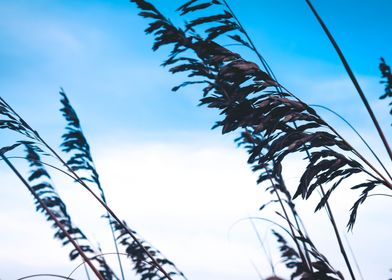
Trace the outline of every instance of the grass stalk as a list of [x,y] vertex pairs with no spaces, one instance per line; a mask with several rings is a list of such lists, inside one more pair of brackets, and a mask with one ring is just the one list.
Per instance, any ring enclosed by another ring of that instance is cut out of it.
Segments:
[[[326,203],[326,209],[336,237],[340,251],[345,261],[347,267],[353,280],[356,280],[349,260],[338,230],[335,219],[328,201]],[[262,55],[258,51],[256,47],[248,34],[236,16],[226,0],[223,0],[224,4],[233,16],[242,31],[246,37],[252,49],[258,57],[266,72],[278,82],[276,77],[266,61]],[[310,154],[308,150],[305,145],[305,150],[307,155],[309,159],[311,158]],[[320,185],[321,190],[323,196],[325,196],[325,192],[322,186]],[[281,89],[278,85],[276,88],[278,92],[281,92]],[[296,224],[297,222],[297,226],[300,226],[296,218],[295,219]],[[294,122],[294,126],[297,127],[296,122]],[[306,250],[306,243],[303,242],[305,247]],[[294,215],[296,217],[295,212]],[[280,202],[280,197],[279,200]]]
[[[356,279],[349,259],[345,248],[340,235],[339,231],[337,227],[335,218],[329,203],[330,202],[326,201],[325,205],[328,217],[331,223],[340,251],[343,257],[348,270],[352,279],[354,280]],[[307,146],[308,145],[304,144],[305,151],[307,156],[309,160],[311,160],[311,156]],[[322,185],[320,183],[319,186],[321,191],[322,197],[325,197],[325,191]],[[295,122],[294,123],[294,127],[297,128],[297,126]]]
[[[341,253],[343,257],[350,274],[351,278],[354,280],[356,279],[349,259],[345,248],[342,242],[342,240],[338,229],[336,223],[332,210],[329,203],[326,203],[326,209],[336,237],[339,247]],[[325,196],[325,192],[323,187],[320,184],[320,187],[323,197]]]
[[[65,118],[68,122],[66,129],[70,130],[62,136],[65,142],[61,145],[65,150],[66,152],[70,152],[76,150],[84,156],[78,159],[83,161],[83,165],[84,164],[92,167],[87,169],[93,173],[92,176],[93,180],[96,184],[100,192],[103,202],[107,203],[105,193],[99,182],[99,176],[92,158],[87,140],[84,135],[81,125],[76,113],[72,107],[68,98],[65,93],[63,88],[60,88],[60,94],[62,97],[61,102],[64,107],[59,111],[62,111]],[[117,259],[122,279],[125,280],[123,268],[115,235],[111,216],[107,213],[108,224],[110,228],[113,241],[115,249],[117,253]],[[73,147],[65,149],[68,146],[64,144],[66,143],[68,137],[77,137],[80,144],[81,143],[85,143],[86,146],[84,148],[77,145],[73,145]],[[71,155],[71,159],[67,161],[68,163],[76,158]],[[78,167],[84,169],[81,165]],[[70,167],[74,167],[71,163]]]
[[[149,252],[141,243],[127,226],[124,225],[124,224],[106,203],[97,195],[95,193],[76,173],[59,155],[39,134],[38,131],[35,130],[0,96],[0,100],[9,107],[12,111],[27,128],[33,133],[37,140],[49,150],[53,156],[59,160],[62,165],[67,168],[70,173],[74,177],[76,181],[86,189],[110,215],[113,219],[117,221],[120,225],[142,249],[151,260],[154,265],[161,271],[168,280],[173,280],[171,277]],[[10,162],[2,155],[1,155],[6,162]],[[105,280],[106,279],[98,278],[101,280]]]
[[110,225],[113,240],[114,242],[115,249],[117,254],[117,259],[119,266],[122,279],[123,280],[125,280],[125,278],[122,263],[120,257],[120,255],[117,242],[116,243],[116,239],[113,226],[112,225],[112,219],[108,212],[109,227]]
[[362,274],[361,270],[356,258],[353,250],[347,237],[347,235],[344,235],[346,243],[347,243],[347,248],[348,246],[351,255],[354,261],[354,263],[356,267],[361,280],[364,280],[364,278]]
[[[320,119],[324,121],[325,125],[337,136],[348,146],[357,157],[361,160],[380,177],[378,178],[374,176],[374,175],[369,172],[365,172],[369,175],[376,179],[380,179],[386,183],[385,186],[391,190],[392,190],[392,182],[387,179],[383,174],[360,153],[348,142],[330,125],[326,122],[320,117]],[[282,85],[278,85],[282,88],[290,95],[298,100],[300,100],[299,98]]]
[[15,167],[8,159],[4,154],[0,155],[4,161],[28,189],[41,206],[61,230],[85,261],[97,277],[101,280],[105,280],[99,272],[92,263],[90,259],[88,258],[80,247],[77,243],[70,235],[63,225],[46,205],[43,201],[36,193],[26,180],[23,177]]
[[[337,240],[340,251],[345,261],[347,267],[353,280],[355,280],[355,276],[350,262],[348,258],[347,253],[345,249],[338,229],[336,223],[335,219],[328,201],[326,203],[326,209]],[[277,83],[279,84],[276,77],[266,61],[262,55],[258,51],[256,47],[248,34],[236,16],[226,0],[223,0],[224,4],[233,16],[235,20],[246,37],[252,49],[255,53],[259,59],[265,70],[270,76],[274,78]],[[310,161],[311,156],[306,146],[304,144],[306,153]],[[320,184],[321,191],[323,196],[325,196],[324,188]],[[280,87],[276,86],[277,92],[282,92]],[[294,127],[297,128],[296,122],[294,122]],[[298,226],[299,226],[297,219],[295,219]],[[305,249],[307,244],[304,243]],[[390,174],[387,172],[388,176]]]
[[105,208],[110,215],[112,217],[124,228],[131,237],[142,249],[151,260],[156,267],[170,280],[173,280],[167,272],[163,268],[148,251],[139,241],[133,233],[124,224],[111,209],[100,197],[95,194],[75,172],[57,153],[53,148],[46,143],[36,131],[35,132],[37,137],[45,147],[49,149],[52,154],[61,162],[76,179],[78,183],[82,185],[101,205]]
[[372,109],[369,104],[366,97],[348,63],[340,48],[333,37],[329,30],[321,18],[312,4],[310,0],[305,0],[308,5],[315,16],[328,38],[332,44],[340,59],[343,64],[345,69],[349,76],[356,89],[372,120],[382,141],[387,152],[392,161],[392,151],[386,138],[380,126],[378,121],[375,116]]
[[[273,185],[273,190],[278,199],[280,205],[283,211],[284,216],[289,226],[291,233],[293,237],[293,241],[294,241],[298,250],[298,252],[303,262],[306,266],[309,271],[313,271],[311,263],[310,258],[307,254],[308,251],[306,246],[304,243],[305,249],[305,255],[303,252],[296,237],[292,223],[291,223],[287,212],[285,207],[284,206],[282,198],[281,198],[276,186],[271,177],[270,175],[270,180]],[[291,208],[290,206],[291,210],[294,210]]]
[[[242,25],[240,21],[226,0],[222,0],[224,4],[231,14],[238,25],[240,29],[247,39],[249,43],[251,49],[256,55],[260,61],[262,65],[268,74],[276,80],[276,78],[273,73],[268,64],[258,50],[254,44],[251,38],[247,32]],[[302,242],[305,249],[305,253],[308,264],[309,262],[309,267],[310,271],[312,271],[311,260],[310,262],[310,257],[308,254],[307,246],[305,242]],[[273,183],[274,191],[276,194],[280,204],[284,212],[287,219],[288,219],[288,217],[283,205],[283,204],[274,184]],[[292,207],[290,207],[293,213],[293,216],[296,223],[299,227],[299,222],[298,222],[296,213]],[[297,245],[299,251],[301,251],[298,243]],[[290,227],[291,229],[291,224],[292,223],[288,222]],[[306,257],[302,255],[301,253],[301,257]],[[279,91],[279,89],[277,86],[277,90]],[[271,181],[273,184],[272,180]]]

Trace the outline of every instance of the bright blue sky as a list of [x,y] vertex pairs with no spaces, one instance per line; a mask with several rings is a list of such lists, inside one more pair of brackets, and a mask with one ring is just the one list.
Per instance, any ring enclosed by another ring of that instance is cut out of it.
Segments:
[[[231,223],[249,213],[255,213],[261,203],[254,198],[256,193],[262,193],[254,184],[254,178],[249,176],[244,153],[234,149],[231,136],[221,137],[218,131],[208,131],[217,119],[217,112],[196,106],[201,93],[191,88],[173,94],[170,89],[181,81],[180,77],[173,76],[159,65],[165,57],[167,48],[154,53],[151,49],[152,37],[143,34],[147,21],[137,16],[136,8],[126,0],[106,1],[62,1],[56,0],[12,1],[0,0],[0,94],[36,127],[54,145],[58,144],[64,122],[58,112],[59,104],[58,89],[63,87],[77,110],[98,162],[108,181],[115,172],[107,163],[126,158],[119,156],[124,152],[129,158],[129,162],[123,161],[125,172],[132,173],[127,167],[131,166],[141,177],[122,178],[134,184],[173,186],[173,191],[188,197],[190,192],[180,191],[184,183],[207,172],[207,181],[196,181],[201,185],[208,185],[208,180],[219,183],[208,170],[218,168],[219,160],[234,162],[217,174],[226,174],[228,169],[234,177],[225,178],[227,184],[232,183],[227,198],[244,195],[244,202],[238,202],[238,212],[231,210],[214,212],[214,205],[211,200],[209,211],[190,211],[188,214],[200,228],[207,223],[216,230],[213,237],[203,233],[192,242],[218,240],[222,249],[226,244],[219,234],[225,234]],[[297,0],[283,1],[246,0],[229,2],[258,47],[282,83],[306,102],[326,104],[342,113],[374,142],[378,151],[383,151],[337,56],[304,1]],[[377,101],[383,89],[379,82],[378,64],[380,55],[392,63],[392,39],[390,35],[392,2],[388,0],[358,1],[314,1],[314,4],[337,40],[351,65],[390,138],[390,120],[386,103]],[[221,270],[195,263],[190,266],[180,244],[168,255],[180,260],[193,277],[207,279],[207,274],[213,278],[229,279]],[[164,253],[171,250],[170,238],[159,240],[156,225],[146,223],[145,219],[129,214],[126,207],[116,206],[129,218],[137,222],[136,229],[148,236],[153,244],[164,244]],[[172,12],[181,1],[154,1],[176,22],[182,21]],[[390,263],[380,261],[380,265],[366,268],[368,275],[376,271],[382,279],[387,277]],[[234,280],[247,269],[246,279],[255,279],[256,275],[246,263],[239,266],[238,271],[229,271]],[[0,279],[8,279],[9,267],[16,264],[11,261],[4,266],[0,263]],[[242,195],[233,183],[246,180],[250,192]],[[181,217],[170,217],[179,210],[161,210],[173,223],[184,223]],[[184,181],[170,177],[168,167],[182,170]],[[149,177],[152,173],[167,180],[144,182],[143,176]],[[27,209],[19,215],[35,215],[46,231],[44,220]],[[18,190],[11,194],[3,190],[1,194],[14,199],[20,199]],[[16,181],[7,177],[7,181],[16,189],[20,187]],[[375,259],[392,259],[376,251]],[[2,233],[0,242],[13,239]],[[189,225],[188,231],[183,231],[185,237],[195,230]],[[216,200],[224,200],[219,192],[215,190]],[[338,121],[337,126],[348,135],[347,130]],[[222,266],[230,266],[231,260],[222,261]],[[121,200],[120,195],[113,194],[113,201]],[[194,200],[181,197],[179,200],[190,203]],[[203,200],[203,194],[190,193]],[[1,209],[5,218],[9,215],[6,209]],[[222,203],[230,208],[230,199]],[[142,216],[154,215],[147,210]],[[382,243],[375,243],[373,248],[379,248]],[[26,194],[25,202],[28,208],[29,198]],[[8,174],[3,167],[0,174]],[[198,257],[196,244],[193,252]],[[129,196],[138,190],[129,190]],[[343,225],[348,216],[342,216]],[[195,161],[184,165],[184,161]],[[379,213],[376,208],[369,210]],[[155,167],[162,171],[152,171]],[[58,255],[65,254],[60,249]],[[247,58],[254,59],[249,53]],[[199,186],[192,182],[195,189]],[[53,242],[53,248],[59,245]],[[211,257],[211,262],[218,262]],[[113,144],[109,149],[107,143]]]

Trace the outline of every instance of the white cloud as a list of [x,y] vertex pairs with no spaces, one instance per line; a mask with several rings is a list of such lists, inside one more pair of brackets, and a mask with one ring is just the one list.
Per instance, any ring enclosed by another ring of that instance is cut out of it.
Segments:
[[[246,221],[236,224],[229,235],[229,228],[240,219],[250,215],[278,219],[268,211],[258,213],[257,209],[268,197],[261,187],[255,185],[255,177],[245,163],[246,155],[242,150],[234,149],[226,144],[220,145],[216,143],[201,145],[188,137],[168,141],[120,144],[112,143],[106,139],[96,143],[95,156],[109,203],[118,215],[177,264],[188,275],[189,279],[213,279],[217,277],[227,277],[227,279],[254,279],[256,275],[247,258],[251,257],[253,261],[264,265],[263,275],[267,276],[268,267],[251,226]],[[388,237],[382,232],[388,232],[390,228],[384,221],[383,208],[387,207],[388,199],[370,198],[369,203],[361,208],[357,225],[351,240],[352,245],[365,275],[377,275],[378,280],[387,277],[390,256],[383,244]],[[112,252],[110,237],[104,221],[97,219],[103,212],[87,193],[61,176],[57,176],[56,184],[77,224],[88,229],[87,234],[101,243],[105,252]],[[49,248],[44,241],[51,238],[51,233],[43,219],[33,212],[29,195],[24,194],[24,206],[17,209],[28,217],[35,216],[33,226],[37,231],[30,237],[37,241],[23,248],[26,257],[21,261],[19,272],[25,271],[30,274],[28,259],[29,252],[39,251],[40,255],[34,260],[38,268],[44,268],[43,263],[49,268],[63,266],[64,258],[53,256],[57,243],[51,239]],[[330,227],[323,212],[312,214],[317,198],[310,201],[297,203],[310,233],[321,252],[325,254],[335,266],[344,271],[344,265],[340,256]],[[20,219],[7,208],[0,211],[4,215],[8,217],[4,226],[14,233],[3,233],[2,240],[8,240],[10,249],[2,252],[0,259],[7,260],[7,255],[20,246],[14,238],[27,237],[20,227]],[[343,187],[331,197],[333,205],[342,233],[348,217],[348,210],[355,198],[353,192]],[[298,175],[298,164],[292,159],[288,164],[297,167],[288,171],[288,184],[294,184]],[[262,235],[266,234],[270,225],[264,223],[256,222]],[[22,200],[16,196],[23,194],[22,190],[15,193],[7,193],[12,201]],[[380,260],[377,264],[367,265],[365,259],[369,257]],[[276,247],[275,240],[270,236],[268,245],[273,251]],[[66,249],[56,251],[56,256],[66,254]],[[279,262],[279,257],[275,251],[275,262]],[[20,187],[17,182],[11,182],[12,186]],[[362,240],[368,240],[366,246]],[[369,227],[376,230],[369,231]]]

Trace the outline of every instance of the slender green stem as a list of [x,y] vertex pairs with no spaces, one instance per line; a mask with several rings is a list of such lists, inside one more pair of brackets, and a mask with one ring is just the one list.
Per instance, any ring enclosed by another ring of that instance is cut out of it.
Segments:
[[369,104],[369,103],[356,78],[342,52],[329,30],[309,0],[305,0],[308,5],[318,21],[325,33],[332,44],[340,59],[343,64],[345,69],[349,76],[356,89],[370,116],[384,145],[387,152],[392,161],[392,151],[386,138],[374,114],[372,109]]

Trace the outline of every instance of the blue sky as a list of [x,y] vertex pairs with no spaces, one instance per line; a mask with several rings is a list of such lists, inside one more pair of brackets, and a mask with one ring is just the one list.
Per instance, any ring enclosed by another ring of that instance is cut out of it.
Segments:
[[[106,1],[62,1],[58,0],[12,1],[0,0],[0,94],[56,147],[59,143],[64,123],[59,112],[59,88],[63,87],[79,115],[93,151],[102,178],[110,188],[108,196],[122,216],[153,243],[169,256],[193,279],[253,279],[257,277],[249,263],[247,256],[258,262],[264,261],[250,227],[239,227],[228,242],[227,229],[238,219],[250,214],[257,215],[264,193],[255,183],[255,177],[248,168],[244,152],[235,148],[232,135],[222,137],[219,132],[209,130],[217,118],[217,112],[196,106],[201,93],[191,87],[176,93],[170,91],[181,79],[159,66],[167,53],[167,48],[154,53],[151,49],[152,37],[142,33],[148,22],[138,17],[136,8],[126,0]],[[307,102],[326,105],[341,113],[369,138],[379,153],[383,151],[369,120],[334,51],[304,1],[263,1],[228,1],[283,85]],[[384,88],[379,83],[378,57],[383,56],[392,63],[390,14],[392,2],[388,0],[358,1],[314,1],[314,4],[337,40],[356,74],[390,139],[391,135],[387,104],[378,100]],[[0,172],[8,189],[0,190],[0,197],[7,199],[0,203],[0,217],[13,232],[0,232],[0,247],[7,248],[0,255],[0,280],[13,279],[35,272],[58,271],[64,273],[74,266],[67,262],[65,249],[51,239],[52,233],[41,216],[35,213],[29,196],[3,165]],[[391,253],[381,250],[391,228],[379,218],[388,201],[381,199],[369,202],[352,240],[360,260],[376,259],[378,263],[364,265],[365,278],[386,279],[389,275]],[[88,223],[101,212],[81,192],[60,176],[57,180],[59,189],[76,209],[82,205],[91,205],[91,213],[85,217],[74,210],[81,224]],[[36,248],[31,241],[22,245],[17,243],[26,235],[19,221],[30,223],[37,229],[30,238],[43,244],[32,265],[29,261]],[[342,195],[335,198],[343,231],[350,205]],[[182,22],[173,12],[180,1],[155,1],[177,24]],[[345,135],[356,142],[351,133],[340,121],[326,113],[321,113]],[[380,229],[380,241],[370,240],[366,247],[361,241],[367,236],[369,227]],[[328,251],[332,246],[320,228],[314,230],[321,247]],[[91,225],[94,238],[102,240],[98,230],[102,224]],[[342,263],[331,248],[329,255],[341,269]],[[311,223],[317,223],[308,212],[313,208],[304,205],[305,215]],[[153,207],[138,199],[139,195],[153,200]],[[18,209],[15,214],[9,210],[14,201],[18,201]],[[297,176],[294,171],[288,171],[288,180]],[[208,257],[200,244],[208,244]],[[255,59],[252,54],[244,53],[248,59]],[[8,134],[1,137],[8,140]]]

